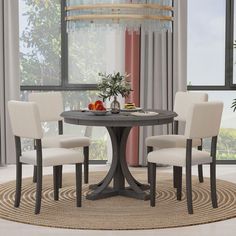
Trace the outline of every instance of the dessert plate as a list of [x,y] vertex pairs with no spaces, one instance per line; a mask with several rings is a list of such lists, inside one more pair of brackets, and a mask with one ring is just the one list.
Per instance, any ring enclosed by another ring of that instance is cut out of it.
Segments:
[[140,111],[143,109],[140,107],[135,107],[137,108],[130,109],[124,108],[120,109],[121,112],[131,112]]

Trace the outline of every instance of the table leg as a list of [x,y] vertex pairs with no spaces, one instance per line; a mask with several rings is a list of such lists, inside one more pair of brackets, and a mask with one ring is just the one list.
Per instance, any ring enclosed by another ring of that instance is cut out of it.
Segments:
[[126,160],[126,145],[130,129],[128,131],[127,127],[123,132],[123,136],[121,140],[120,150],[120,154],[119,158],[120,164],[124,177],[128,183],[129,185],[130,186],[124,189],[126,190],[121,190],[120,194],[126,196],[132,197],[140,199],[148,200],[149,198],[149,194],[148,194],[144,191],[144,188],[149,189],[149,185],[146,185],[146,186],[140,183],[134,178],[129,170]]
[[[126,160],[126,145],[129,133],[131,129],[130,127],[107,127],[109,133],[111,138],[112,143],[113,153],[112,163],[109,171],[105,178],[97,184],[89,186],[93,191],[87,195],[87,199],[92,200],[109,197],[112,196],[119,195],[141,199],[148,200],[151,195],[143,190],[149,189],[149,185],[144,185],[140,183],[133,177],[128,168]],[[109,185],[113,178],[113,187],[109,187]],[[125,188],[125,180],[128,182],[129,186]]]
[[87,194],[86,198],[90,200],[94,200],[107,197],[113,196],[118,194],[116,190],[114,189],[109,188],[108,186],[112,180],[117,168],[118,158],[115,158],[117,157],[113,155],[112,163],[107,175],[106,176],[102,181],[97,184],[89,186],[90,189],[94,189],[93,190],[91,193]]
[[[119,155],[118,142],[119,137],[117,133],[112,132],[108,129],[111,139],[112,143],[113,153],[112,163],[107,175],[106,176],[102,181],[97,184],[93,185],[92,185],[88,188],[93,189],[95,190],[88,194],[87,194],[86,198],[90,200],[94,200],[108,197],[116,195],[118,195],[118,191],[117,188],[113,188],[109,187],[108,186],[116,174],[116,177],[119,172],[117,169],[118,164],[119,160],[118,159]],[[118,182],[114,180],[114,184]]]

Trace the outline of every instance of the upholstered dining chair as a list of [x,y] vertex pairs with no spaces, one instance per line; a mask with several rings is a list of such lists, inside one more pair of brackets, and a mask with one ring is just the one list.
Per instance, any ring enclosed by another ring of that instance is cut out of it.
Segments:
[[[29,101],[34,102],[38,105],[40,116],[41,123],[42,122],[58,121],[58,135],[50,136],[42,138],[42,144],[43,148],[77,148],[82,147],[84,155],[84,183],[88,183],[89,173],[89,152],[90,138],[85,136],[81,137],[73,135],[67,135],[63,134],[63,120],[60,114],[64,111],[62,94],[59,92],[41,92],[37,93],[33,93],[29,94]],[[87,127],[84,135],[90,135],[90,131],[91,127]],[[33,182],[36,182],[36,168],[34,168],[34,175]],[[62,173],[59,174],[60,184],[60,188],[62,184],[62,178],[61,180]],[[62,167],[60,167],[60,173],[62,171]]]
[[[186,139],[184,135],[179,134],[179,123],[181,122],[185,123],[186,121],[186,116],[189,109],[192,104],[200,102],[207,102],[208,100],[208,95],[207,93],[197,92],[177,92],[175,96],[174,107],[174,111],[179,115],[175,118],[174,123],[174,134],[170,135],[166,135],[152,136],[146,138],[147,153],[148,153],[154,150],[154,148],[159,149],[164,148],[168,148],[185,147],[185,141]],[[196,147],[200,150],[202,150],[202,140],[200,139],[193,139],[192,146]],[[198,170],[199,182],[203,182],[204,181],[203,176],[203,169],[202,165],[198,165]],[[173,169],[173,173],[174,177],[173,179],[175,188],[177,187],[175,174],[177,170],[177,169],[174,165]],[[150,184],[150,178],[148,175],[148,181]]]
[[[30,164],[36,166],[37,170],[36,199],[35,210],[35,214],[39,214],[41,206],[42,184],[42,174],[43,176],[42,167],[53,166],[54,182],[54,200],[59,200],[59,180],[58,176],[59,172],[59,166],[66,164],[75,164],[76,168],[76,187],[77,203],[77,207],[81,206],[82,177],[82,164],[84,160],[83,155],[79,152],[75,150],[62,148],[42,148],[42,140],[43,135],[38,108],[35,102],[31,102],[10,101],[8,104],[9,114],[13,133],[15,138],[16,152],[16,185],[15,202],[14,206],[19,207],[21,198],[22,176],[22,164]],[[21,138],[27,138],[34,139],[36,143],[36,150],[22,152],[21,147]]]
[[[223,103],[219,102],[206,102],[202,103],[197,103],[192,105],[189,109],[186,121],[185,135],[186,139],[185,142],[187,147],[165,148],[153,151],[149,153],[147,158],[150,166],[150,204],[151,206],[155,206],[156,186],[156,164],[164,164],[176,166],[177,170],[177,200],[181,200],[182,192],[182,168],[186,167],[186,191],[188,211],[189,214],[193,214],[192,195],[192,165],[210,164],[210,174],[211,196],[212,204],[213,208],[217,208],[216,181],[216,158],[217,136],[218,136],[223,108]],[[193,141],[196,137],[198,139],[211,138],[211,152],[201,151],[192,147]]]

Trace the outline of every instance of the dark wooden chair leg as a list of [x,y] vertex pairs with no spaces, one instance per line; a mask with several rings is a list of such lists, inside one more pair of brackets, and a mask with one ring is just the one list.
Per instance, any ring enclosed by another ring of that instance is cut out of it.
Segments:
[[[33,183],[36,183],[37,181],[37,166],[34,166],[33,173]],[[34,149],[36,150],[37,149],[36,140],[34,140]]]
[[60,167],[58,166],[53,166],[53,176],[54,192],[54,200],[57,201],[59,200],[59,191],[60,177],[59,179],[60,171]]
[[189,214],[193,214],[192,194],[192,141],[191,139],[187,139],[186,152],[186,188],[187,202],[188,212]]
[[[59,188],[62,188],[62,174],[63,166],[59,166],[58,169],[59,169],[58,171],[59,173],[58,172],[59,184]],[[63,135],[63,120],[59,120],[58,123],[58,133],[59,135]]]
[[[198,165],[198,174],[199,182],[202,183],[204,182],[203,173],[203,165]],[[198,145],[198,150],[202,151],[203,148],[201,144],[199,147]]]
[[150,177],[151,173],[151,168],[150,170],[151,166],[151,163],[148,162],[147,165],[147,170],[148,182],[150,185],[151,181],[151,175]]
[[[150,166],[150,163],[147,164],[147,170],[148,168],[147,173],[148,177],[147,175],[148,180],[148,183],[150,183],[150,168],[149,170]],[[147,146],[147,154],[153,151],[153,147],[149,146]]]
[[212,204],[213,208],[217,208],[218,206],[217,200],[216,185],[216,165],[215,163],[211,163],[210,166],[210,178],[211,192],[211,196]]
[[177,183],[178,177],[177,175],[178,171],[178,167],[174,166],[173,167],[173,187],[176,188],[178,187],[178,181]]
[[89,178],[89,148],[88,146],[83,148],[84,158],[84,183],[87,184],[88,184]]
[[22,163],[17,163],[16,168],[16,186],[15,201],[14,205],[15,207],[19,207],[21,198],[21,194],[22,182]]
[[59,188],[62,188],[62,178],[63,166],[61,165],[62,166],[58,166],[58,180]]
[[199,182],[202,183],[204,182],[203,173],[203,165],[198,165],[198,174]]
[[182,197],[182,167],[176,167],[176,172],[177,182],[176,180],[177,186],[177,200],[180,201],[181,201]]
[[37,166],[34,166],[33,175],[33,183],[36,183],[37,181]]
[[42,166],[37,166],[37,177],[36,192],[36,201],[35,210],[35,214],[39,214],[40,212],[41,207],[41,203],[42,187]]
[[150,169],[149,167],[150,175],[150,206],[154,207],[155,206],[156,190],[156,164],[154,163],[149,163]]
[[[178,178],[179,177],[175,175],[177,175],[176,172],[178,173],[177,167],[173,166],[173,187],[176,188],[178,187],[178,182],[176,181]],[[173,124],[173,134],[178,135],[179,127],[179,121],[175,120]]]
[[210,163],[210,176],[211,194],[212,204],[213,208],[217,208],[218,206],[217,200],[216,183],[216,159],[217,141],[217,136],[213,137],[212,138],[211,145],[211,149],[212,163]]
[[76,166],[76,203],[77,207],[81,207],[82,203],[81,205],[82,199],[82,165],[81,163],[77,163]]
[[188,212],[189,214],[193,214],[192,196],[192,180],[191,167],[187,167],[189,168],[186,168],[186,188],[187,200]]

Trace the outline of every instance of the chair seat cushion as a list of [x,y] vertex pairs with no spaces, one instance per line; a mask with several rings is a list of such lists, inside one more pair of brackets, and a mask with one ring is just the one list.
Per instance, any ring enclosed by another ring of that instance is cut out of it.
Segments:
[[[186,149],[184,148],[169,148],[167,149],[160,149],[149,153],[147,158],[149,162],[159,164],[169,165],[176,166],[182,166],[182,167],[186,166]],[[212,162],[212,158],[208,152],[203,151],[199,151],[193,148],[192,151],[192,165],[206,164]]]
[[86,137],[81,137],[69,135],[58,135],[54,136],[44,137],[42,140],[42,144],[43,148],[70,148],[85,147],[90,145],[90,138]]
[[[182,147],[186,147],[186,140],[187,138],[183,135],[161,135],[157,136],[151,136],[146,138],[146,146],[154,147],[159,148],[169,148]],[[201,139],[193,139],[192,146],[195,147],[200,146],[201,144]]]
[[[56,166],[66,164],[68,164],[83,163],[84,159],[82,153],[78,151],[72,149],[56,148],[45,148],[47,149],[42,149],[42,164],[44,167],[49,166]],[[31,150],[33,151],[29,151],[23,152],[21,157],[20,158],[20,162],[28,164],[37,165],[36,156],[36,150]]]

